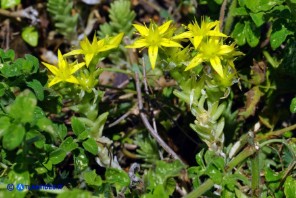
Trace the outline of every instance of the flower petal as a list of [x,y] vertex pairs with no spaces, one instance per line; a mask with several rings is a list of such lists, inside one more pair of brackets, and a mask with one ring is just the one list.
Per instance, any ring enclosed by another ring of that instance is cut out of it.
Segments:
[[171,20],[169,21],[168,21],[162,25],[158,27],[158,30],[160,35],[165,33],[168,29],[170,25],[172,22],[172,20]]
[[224,78],[223,69],[223,68],[221,64],[220,58],[217,56],[216,56],[212,58],[211,57],[210,62],[214,70],[223,78]]
[[147,36],[149,34],[149,30],[146,26],[135,24],[132,25],[138,30],[138,32],[143,36]]
[[149,45],[146,41],[146,39],[140,39],[136,40],[132,45],[128,45],[124,47],[128,48],[141,48]]
[[88,67],[90,63],[94,56],[94,54],[92,53],[90,54],[85,54],[84,60],[85,58],[86,66]]
[[149,46],[148,51],[149,58],[151,65],[152,69],[156,68],[155,67],[157,57],[158,53],[158,46]]
[[79,84],[79,82],[76,77],[75,77],[72,75],[70,76],[64,81],[72,83]]
[[108,45],[113,45],[115,49],[117,46],[118,48],[118,46],[121,42],[124,35],[124,33],[119,33],[119,34],[113,37],[112,36],[108,42]]
[[90,43],[87,37],[85,37],[81,42],[80,40],[80,45],[82,50],[85,51],[90,51],[92,45]]
[[195,36],[193,39],[193,44],[195,48],[196,49],[197,49],[201,42],[203,38],[203,36]]
[[53,85],[58,83],[62,81],[62,79],[58,77],[54,77],[50,82],[48,85],[48,87],[54,86]]
[[203,60],[201,56],[199,55],[201,54],[198,55],[193,58],[185,69],[185,71],[187,71],[197,66],[201,63],[203,62]]
[[72,74],[76,72],[78,70],[85,65],[84,61],[83,63],[79,63],[72,66],[70,73]]
[[63,55],[65,57],[71,56],[74,55],[83,54],[83,51],[80,49],[75,49],[77,50],[73,50]]
[[43,62],[41,63],[50,70],[52,74],[57,75],[58,71],[58,68],[56,66]]
[[161,46],[168,47],[181,47],[182,49],[182,45],[180,45],[180,44],[176,42],[166,38],[162,38],[160,44]]
[[220,55],[224,55],[232,52],[234,49],[232,46],[225,45],[221,45],[219,50],[218,53]]
[[58,48],[58,67],[61,67],[64,63],[64,59],[62,54],[60,50]]
[[173,36],[172,39],[177,39],[175,40],[179,39],[182,39],[189,38],[193,37],[193,35],[191,31],[187,31],[187,32],[182,33],[178,35]]
[[229,37],[228,36],[224,34],[219,31],[214,30],[210,30],[207,34],[209,36],[225,37]]

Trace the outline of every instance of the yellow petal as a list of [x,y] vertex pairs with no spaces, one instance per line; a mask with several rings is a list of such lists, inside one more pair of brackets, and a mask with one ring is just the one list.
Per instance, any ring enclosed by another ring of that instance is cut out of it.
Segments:
[[212,30],[208,32],[207,35],[210,36],[224,37],[228,37],[228,36],[224,34],[219,31]]
[[70,76],[68,77],[70,78],[68,78],[64,81],[72,83],[79,84],[79,81],[76,79],[78,78],[76,78],[72,75]]
[[114,45],[115,47],[113,48],[116,48],[121,42],[124,35],[124,33],[119,33],[119,34],[113,37],[111,37],[108,43],[110,45]]
[[222,78],[224,77],[223,70],[220,59],[218,56],[216,56],[212,58],[211,57],[210,62],[213,68]]
[[53,85],[58,83],[62,81],[63,80],[57,77],[54,77],[50,82],[48,85],[48,87],[54,86]]
[[60,50],[58,50],[58,67],[62,67],[60,66],[63,65],[64,61],[64,59]]
[[85,65],[84,61],[83,63],[76,64],[72,66],[70,74],[71,73],[72,74],[76,72],[78,70]]
[[90,63],[93,58],[94,54],[85,54],[84,60],[85,58],[86,66],[88,67]]
[[85,37],[81,42],[80,40],[80,45],[82,50],[85,51],[89,51],[89,50],[91,47],[91,45],[87,37]]
[[172,39],[177,39],[175,40],[179,39],[182,39],[189,38],[193,37],[193,35],[191,31],[187,31],[187,32],[182,33],[178,35],[172,37]]
[[128,48],[141,48],[149,45],[146,41],[146,39],[140,39],[136,40],[132,45],[128,45],[124,47]]
[[92,44],[91,45],[93,49],[97,49],[98,45],[97,43],[98,43],[96,35],[94,35]]
[[149,34],[149,30],[146,26],[135,24],[132,25],[138,30],[138,32],[143,36],[147,36]]
[[201,63],[203,62],[203,60],[201,56],[199,55],[198,55],[194,57],[185,69],[185,71],[187,71],[197,66]]
[[41,63],[48,68],[51,72],[52,74],[57,75],[58,71],[58,68],[56,66],[43,62]]
[[71,56],[74,55],[83,54],[83,51],[80,49],[75,49],[77,50],[73,50],[63,55],[65,57]]
[[232,52],[234,49],[232,46],[225,45],[221,45],[223,46],[220,46],[220,48],[218,52],[219,55],[224,55]]
[[158,46],[149,46],[148,51],[149,58],[151,65],[152,69],[156,68],[155,67],[157,57],[158,53]]
[[169,21],[168,21],[162,25],[158,27],[158,30],[160,35],[165,33],[168,29],[170,25],[172,22],[172,20],[171,20]]
[[180,45],[180,44],[176,42],[166,38],[162,38],[160,44],[161,45],[165,47],[182,47],[182,45]]
[[193,44],[195,48],[196,49],[197,49],[201,42],[203,38],[203,36],[195,36],[193,39]]

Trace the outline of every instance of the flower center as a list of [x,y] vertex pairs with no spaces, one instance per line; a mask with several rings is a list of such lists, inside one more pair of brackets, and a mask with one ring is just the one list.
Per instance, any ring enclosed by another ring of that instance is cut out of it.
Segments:
[[149,28],[149,33],[147,37],[146,38],[147,43],[149,43],[151,45],[158,46],[160,42],[161,38],[159,34],[159,32],[157,28],[158,27],[153,27],[153,24],[152,27]]

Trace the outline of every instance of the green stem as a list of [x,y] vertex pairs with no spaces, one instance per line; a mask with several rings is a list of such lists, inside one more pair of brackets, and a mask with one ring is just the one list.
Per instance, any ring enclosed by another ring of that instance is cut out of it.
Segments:
[[226,172],[230,171],[231,170],[237,165],[242,162],[247,158],[252,155],[257,151],[254,146],[249,146],[246,148],[240,153],[232,160],[230,161],[226,167]]
[[294,130],[295,128],[296,130],[296,124],[295,124],[293,125],[292,125],[288,127],[278,130],[270,132],[262,136],[259,136],[257,141],[263,140],[264,139],[270,139],[274,137],[278,137],[282,135],[283,133]]
[[214,186],[214,184],[213,180],[209,179],[207,180],[201,185],[196,189],[191,192],[182,198],[196,198],[202,195],[209,190]]
[[251,169],[252,177],[251,182],[252,196],[253,198],[260,197],[260,175],[259,158],[259,154],[257,151],[251,159]]
[[273,68],[277,68],[279,65],[279,63],[275,60],[273,59],[269,53],[269,52],[264,50],[263,53],[263,54],[267,60],[272,66]]
[[232,0],[230,5],[229,8],[228,14],[226,18],[224,30],[224,33],[227,35],[229,35],[231,30],[232,25],[234,20],[233,13],[234,10],[237,6],[237,0]]

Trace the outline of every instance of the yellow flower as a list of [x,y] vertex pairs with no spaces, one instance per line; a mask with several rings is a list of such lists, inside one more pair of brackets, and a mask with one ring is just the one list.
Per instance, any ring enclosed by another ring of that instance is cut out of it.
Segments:
[[125,46],[128,48],[137,48],[148,47],[148,53],[152,69],[156,68],[155,67],[157,57],[158,53],[158,48],[162,46],[165,47],[182,47],[180,44],[167,38],[166,37],[169,30],[169,27],[172,21],[168,21],[162,25],[158,27],[155,23],[151,22],[149,28],[149,30],[146,26],[135,24],[132,25],[137,29],[141,36],[142,37],[137,40],[131,45]]
[[221,37],[226,37],[228,36],[224,34],[219,31],[219,21],[211,22],[205,22],[202,18],[201,25],[200,27],[196,21],[188,25],[188,29],[189,31],[182,33],[173,37],[173,39],[180,39],[189,38],[196,49],[197,49],[203,39],[204,38],[208,36]]
[[58,65],[56,66],[43,62],[42,62],[51,72],[54,76],[54,77],[50,82],[48,86],[50,87],[62,81],[78,84],[79,83],[76,77],[73,76],[74,73],[78,70],[85,65],[85,63],[81,63],[77,64],[77,63],[68,64],[68,63],[63,57],[59,49],[58,51]]
[[200,44],[198,54],[194,57],[186,68],[185,71],[186,71],[193,68],[197,66],[203,62],[210,62],[211,65],[216,72],[223,78],[224,76],[221,61],[224,58],[230,57],[232,55],[237,55],[233,44],[229,46],[227,45],[223,45],[222,41],[218,38],[211,38],[206,41],[208,42],[203,42]]
[[121,33],[116,36],[107,38],[97,41],[97,37],[95,35],[91,44],[87,37],[84,38],[80,43],[80,45],[81,49],[72,50],[72,51],[64,55],[64,56],[68,56],[82,54],[84,55],[85,63],[86,61],[86,66],[90,66],[89,65],[94,56],[101,52],[107,51],[112,49],[117,48],[121,41],[124,34],[125,33]]

